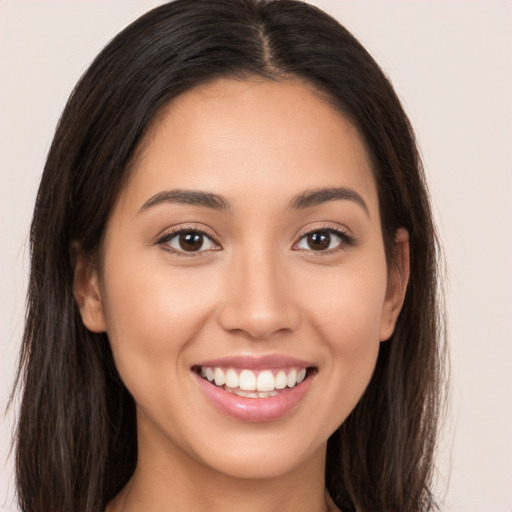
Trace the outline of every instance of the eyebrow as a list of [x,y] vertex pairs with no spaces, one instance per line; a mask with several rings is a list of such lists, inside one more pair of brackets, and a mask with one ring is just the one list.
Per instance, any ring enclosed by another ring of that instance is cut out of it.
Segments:
[[359,193],[352,189],[344,187],[330,187],[311,190],[308,190],[294,197],[290,203],[289,208],[293,210],[300,210],[313,207],[334,200],[346,200],[354,202],[360,206],[369,216],[369,210],[367,205]]
[[224,211],[230,208],[229,202],[221,196],[213,193],[190,190],[175,189],[168,191],[163,191],[156,194],[146,201],[139,210],[140,213],[154,206],[166,203],[184,204],[204,207],[219,211]]
[[[139,210],[140,213],[158,205],[167,203],[184,204],[208,208],[218,211],[226,211],[231,209],[231,205],[229,201],[220,195],[208,192],[179,189],[159,192],[146,201]],[[355,190],[344,187],[330,187],[311,190],[307,190],[294,197],[290,202],[288,208],[292,210],[301,210],[317,206],[326,202],[337,200],[346,200],[351,201],[359,205],[369,216],[369,210],[363,198]]]

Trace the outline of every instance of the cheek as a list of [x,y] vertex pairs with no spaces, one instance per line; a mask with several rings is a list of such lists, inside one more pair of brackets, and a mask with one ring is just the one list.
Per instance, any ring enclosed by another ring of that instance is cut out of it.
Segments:
[[323,286],[318,286],[321,281],[317,279],[316,283],[318,292],[310,302],[316,328],[323,333],[326,340],[340,351],[357,351],[368,343],[375,343],[379,341],[380,323],[385,299],[387,279],[386,278],[386,266],[378,261],[371,265],[365,266],[348,266],[341,268],[327,276],[323,280]]
[[[176,272],[164,264],[143,264],[143,262],[113,262],[109,269],[107,260],[105,267],[105,274],[108,278],[104,287],[107,291],[104,298],[109,337],[118,370],[129,390],[131,380],[143,381],[170,378],[169,361],[179,369],[181,352],[201,329],[212,306],[215,287],[205,285],[204,279],[201,287],[201,276],[191,274],[186,271]],[[167,364],[166,370],[158,373],[154,370]]]
[[347,417],[359,401],[373,374],[380,346],[380,324],[386,290],[386,274],[385,265],[376,264],[359,270],[352,268],[342,268],[336,275],[325,281],[325,292],[312,299],[310,312],[313,326],[323,344],[325,389],[336,390],[326,397],[325,410],[337,411],[337,415],[329,419],[331,431],[337,428]]

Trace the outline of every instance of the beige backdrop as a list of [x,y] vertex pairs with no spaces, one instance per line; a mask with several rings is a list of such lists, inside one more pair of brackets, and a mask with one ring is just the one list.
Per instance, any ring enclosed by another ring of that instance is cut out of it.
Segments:
[[[446,493],[444,510],[455,512],[512,512],[512,348],[510,330],[512,311],[512,6],[511,0],[391,1],[319,0],[314,2],[334,15],[363,42],[391,78],[415,126],[428,173],[446,253],[449,273],[448,301],[453,369],[452,404],[439,457],[439,493]],[[37,184],[58,117],[75,82],[98,51],[116,33],[145,10],[161,2],[148,0],[0,0],[0,407],[3,411],[8,400],[23,323],[25,286],[28,267],[26,240]],[[0,509],[15,510],[13,499],[12,457],[8,457],[13,415],[9,413],[0,426]]]

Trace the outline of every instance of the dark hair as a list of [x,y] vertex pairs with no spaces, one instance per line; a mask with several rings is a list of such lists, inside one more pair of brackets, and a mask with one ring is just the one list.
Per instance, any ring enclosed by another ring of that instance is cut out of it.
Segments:
[[165,104],[186,90],[219,77],[247,80],[256,77],[271,80],[300,80],[316,88],[357,127],[373,160],[386,254],[391,265],[395,231],[404,226],[410,234],[411,273],[405,301],[392,338],[381,346],[373,378],[356,408],[328,441],[326,484],[336,503],[345,511],[425,511],[437,508],[431,492],[434,450],[442,395],[444,350],[442,317],[438,294],[438,248],[424,176],[411,126],[388,79],[359,42],[334,19],[313,6],[295,0],[177,0],[148,12],[116,36],[98,56],[76,86],[59,122],[40,184],[31,230],[31,267],[26,325],[16,383],[24,388],[16,439],[16,470],[19,505],[24,512],[100,512],[123,487],[133,472],[137,461],[135,406],[116,370],[106,334],[95,334],[85,329],[73,296],[73,267],[71,246],[76,242],[91,257],[98,251],[110,212],[149,124]]

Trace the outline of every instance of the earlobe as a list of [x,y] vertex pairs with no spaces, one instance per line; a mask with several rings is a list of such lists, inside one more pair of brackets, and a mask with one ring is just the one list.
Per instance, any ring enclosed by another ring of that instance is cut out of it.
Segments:
[[386,296],[382,313],[380,336],[380,341],[385,341],[389,339],[393,333],[397,319],[403,304],[409,279],[410,271],[409,234],[405,228],[399,228],[395,235],[395,243],[393,260],[390,264]]
[[75,299],[79,308],[82,320],[84,324],[90,331],[98,333],[105,332],[107,328],[105,318],[103,303],[99,284],[98,271],[87,256],[78,247],[74,246],[71,251],[74,274],[73,290]]

